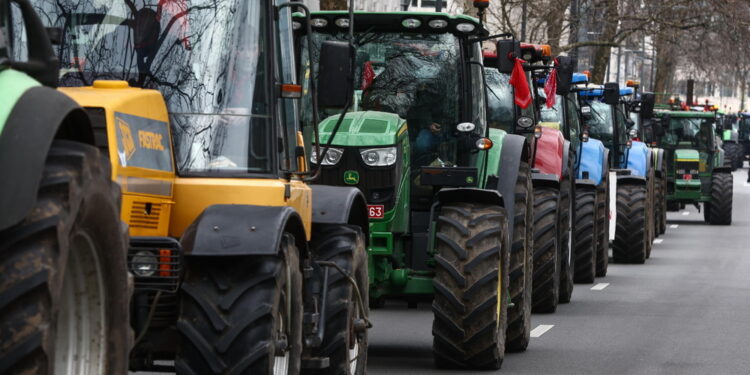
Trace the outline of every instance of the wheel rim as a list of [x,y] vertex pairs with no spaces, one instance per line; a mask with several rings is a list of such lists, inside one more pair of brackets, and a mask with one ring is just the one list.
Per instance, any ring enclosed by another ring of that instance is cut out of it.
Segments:
[[95,246],[91,238],[84,233],[77,233],[71,242],[70,250],[63,274],[62,288],[55,337],[54,374],[92,375],[105,373],[105,355],[107,338],[105,312],[104,283]]
[[360,319],[359,309],[355,301],[353,304],[353,311],[351,315],[352,317],[350,321],[350,340],[348,352],[349,365],[350,369],[350,374],[356,374],[357,368],[359,362],[360,348],[360,342],[361,338],[356,331],[355,327],[355,323]]

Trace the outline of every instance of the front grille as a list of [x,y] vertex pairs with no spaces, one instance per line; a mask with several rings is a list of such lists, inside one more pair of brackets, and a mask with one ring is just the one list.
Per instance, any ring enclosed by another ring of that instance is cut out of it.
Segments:
[[128,224],[131,227],[157,230],[159,223],[159,219],[161,212],[161,204],[156,204],[148,202],[139,202],[137,201],[132,204],[130,211],[130,220]]
[[698,161],[675,161],[675,179],[686,179],[685,176],[691,176],[688,178],[698,180],[699,178],[699,165]]
[[[333,166],[323,166],[319,179],[315,182],[318,184],[337,186],[351,186],[358,187],[362,192],[367,200],[367,204],[383,204],[386,211],[393,209],[396,201],[396,191],[398,182],[402,172],[403,158],[401,145],[399,145],[397,151],[397,159],[394,165],[386,167],[370,167],[365,164],[360,155],[360,148],[351,147],[345,148],[341,159],[337,165]],[[349,185],[344,182],[344,173],[349,170],[356,170],[359,174],[359,183],[355,185]]]

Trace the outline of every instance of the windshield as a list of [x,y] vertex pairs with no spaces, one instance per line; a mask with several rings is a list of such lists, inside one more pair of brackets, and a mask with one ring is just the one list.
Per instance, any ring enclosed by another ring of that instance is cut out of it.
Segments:
[[[551,107],[547,107],[546,103],[540,106],[541,122],[554,122],[562,124],[562,120],[563,116],[561,105],[564,100],[560,95],[556,95],[555,104]],[[537,90],[539,98],[547,98],[543,88],[539,87]]]
[[611,148],[613,141],[613,126],[612,107],[606,103],[594,100],[589,103],[591,110],[591,117],[584,122],[588,128],[590,137],[602,141],[606,147]]
[[746,140],[744,141],[750,140],[750,117],[748,117],[742,116],[739,122],[739,136],[740,140]]
[[703,150],[710,150],[712,145],[711,142],[713,135],[713,125],[714,119],[710,118],[671,118],[669,125],[662,140],[662,146],[673,148],[682,147],[693,148]]
[[265,30],[265,1],[164,0],[148,2],[125,0],[35,0],[35,8],[47,26],[61,27],[63,31],[63,43],[56,47],[61,66],[60,86],[90,85],[97,79],[126,80],[132,86],[159,90],[165,99],[170,115],[178,171],[184,174],[218,171],[233,173],[267,172],[271,169],[269,105],[269,69],[264,59],[268,46]]
[[488,90],[488,125],[492,128],[498,128],[510,133],[514,127],[514,106],[513,89],[509,82],[509,75],[501,73],[496,69],[492,68],[485,68],[486,79]]

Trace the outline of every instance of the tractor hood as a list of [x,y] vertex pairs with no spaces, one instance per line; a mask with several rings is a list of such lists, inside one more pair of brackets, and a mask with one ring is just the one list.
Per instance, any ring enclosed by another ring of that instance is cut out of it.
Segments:
[[[406,121],[398,117],[398,115],[390,113],[373,111],[364,111],[362,112],[353,112],[347,113],[338,130],[332,143],[335,146],[384,146],[396,144],[399,138],[406,133]],[[335,127],[340,115],[334,115],[327,118],[320,123],[320,140],[321,144],[327,143]]]
[[678,149],[676,150],[675,151],[675,159],[681,161],[699,161],[700,157],[699,153],[697,150],[691,149]]

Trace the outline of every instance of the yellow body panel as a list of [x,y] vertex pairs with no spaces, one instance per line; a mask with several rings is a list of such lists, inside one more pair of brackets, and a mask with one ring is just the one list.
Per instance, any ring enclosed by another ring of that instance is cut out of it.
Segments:
[[[175,182],[174,193],[175,206],[173,207],[169,235],[173,237],[180,237],[184,231],[197,217],[207,207],[218,204],[237,204],[267,206],[292,206],[302,218],[308,240],[310,241],[312,212],[312,192],[309,186],[300,181],[289,181],[281,179],[250,179],[228,178],[177,178]],[[289,185],[289,199],[285,198],[286,185]]]

